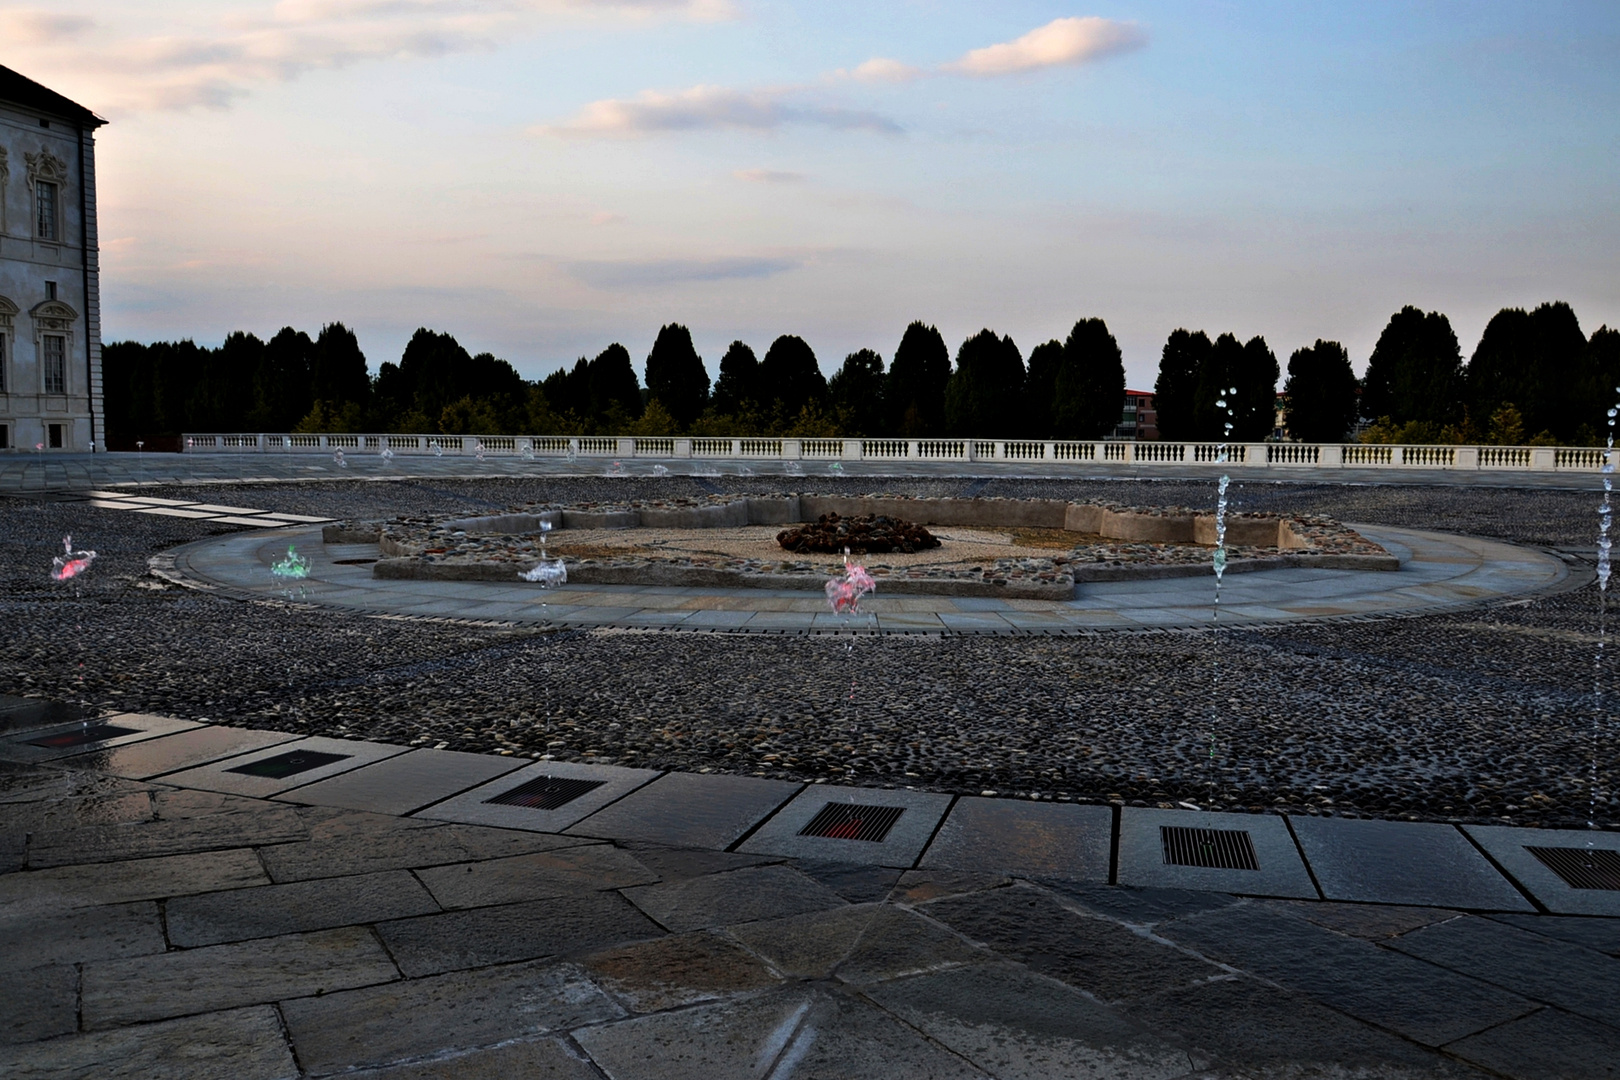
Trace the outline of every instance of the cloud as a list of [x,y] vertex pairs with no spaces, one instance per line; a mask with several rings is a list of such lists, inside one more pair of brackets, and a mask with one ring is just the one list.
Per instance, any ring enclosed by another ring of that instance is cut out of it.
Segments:
[[895,83],[912,81],[928,74],[924,70],[893,59],[877,57],[867,60],[851,71],[846,72],[841,70],[835,74],[866,82],[886,82]]
[[734,170],[733,176],[746,182],[768,184],[793,183],[803,181],[806,177],[804,173],[798,172],[773,170],[761,168]]
[[592,226],[602,226],[621,223],[626,220],[624,215],[611,212],[603,211],[592,214],[588,220]]
[[991,77],[1033,71],[1051,67],[1079,65],[1140,48],[1146,44],[1146,34],[1135,24],[1091,16],[1059,18],[1014,40],[969,51],[956,61],[941,66],[941,71],[975,77]]
[[803,259],[787,257],[738,256],[700,259],[673,259],[575,262],[569,265],[567,270],[578,280],[600,289],[615,290],[647,288],[676,284],[743,279],[762,279],[793,270],[803,265]]
[[13,9],[0,13],[0,38],[13,45],[35,45],[50,44],[78,37],[94,26],[93,20],[85,17],[28,9]]
[[725,130],[771,131],[792,124],[820,125],[842,130],[863,130],[896,135],[903,130],[893,121],[873,112],[790,102],[787,90],[742,90],[702,85],[673,93],[645,91],[633,99],[606,99],[586,105],[573,119],[561,125],[533,128],[536,134],[559,136],[633,136],[680,131]]
[[0,13],[0,41],[24,47],[22,60],[37,70],[56,71],[59,79],[97,107],[132,110],[224,107],[263,84],[289,81],[309,71],[340,68],[362,62],[429,58],[499,47],[504,42],[559,18],[587,18],[639,22],[660,19],[707,21],[737,16],[732,0],[278,0],[265,15],[220,17],[212,24],[167,34],[121,35],[100,26],[93,48],[72,40],[94,28],[88,19],[29,10]]

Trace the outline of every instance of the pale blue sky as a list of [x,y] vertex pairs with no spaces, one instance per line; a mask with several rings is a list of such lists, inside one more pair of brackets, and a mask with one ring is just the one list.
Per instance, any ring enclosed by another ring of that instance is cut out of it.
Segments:
[[1165,335],[1178,326],[1265,336],[1280,357],[1320,336],[1343,340],[1360,368],[1385,320],[1404,302],[1449,313],[1468,353],[1495,309],[1566,298],[1589,331],[1620,316],[1620,4],[1156,2],[766,2],[762,0],[65,0],[47,9],[0,3],[0,59],[108,116],[99,145],[106,337],[221,339],[226,332],[349,322],[375,367],[424,324],[507,358],[532,378],[618,339],[640,360],[664,321],[689,324],[711,370],[736,336],[762,350],[781,332],[805,336],[829,373],[855,347],[890,354],[910,319],[936,322],[952,345],[984,325],[1013,335],[1025,352],[1084,316],[1103,316],[1123,345],[1131,384],[1150,386]]

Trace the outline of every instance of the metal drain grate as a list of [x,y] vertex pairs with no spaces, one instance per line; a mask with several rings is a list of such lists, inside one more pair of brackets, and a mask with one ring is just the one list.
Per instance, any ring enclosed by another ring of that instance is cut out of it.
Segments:
[[1221,830],[1191,827],[1161,826],[1161,839],[1164,862],[1168,865],[1258,871],[1259,867],[1249,832],[1245,830]]
[[271,779],[281,779],[352,757],[349,755],[310,751],[292,751],[225,770],[229,772]]
[[904,807],[872,806],[841,803],[827,803],[798,834],[802,836],[814,836],[837,839],[882,842],[904,811]]
[[533,809],[554,810],[603,785],[607,781],[541,776],[484,801],[486,803],[520,806]]
[[1526,846],[1526,850],[1573,888],[1580,889],[1620,890],[1620,852],[1611,849]]
[[127,735],[139,733],[140,729],[134,729],[108,724],[94,724],[68,731],[27,740],[28,744],[44,748],[59,748],[83,745],[104,741]]

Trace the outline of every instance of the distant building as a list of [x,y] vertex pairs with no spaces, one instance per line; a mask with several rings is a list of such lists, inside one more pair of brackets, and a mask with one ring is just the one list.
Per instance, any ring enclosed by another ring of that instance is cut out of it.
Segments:
[[106,122],[81,105],[0,65],[0,449],[90,450],[104,447],[93,131]]
[[1116,427],[1112,437],[1118,438],[1151,441],[1159,438],[1152,392],[1126,389],[1121,421]]

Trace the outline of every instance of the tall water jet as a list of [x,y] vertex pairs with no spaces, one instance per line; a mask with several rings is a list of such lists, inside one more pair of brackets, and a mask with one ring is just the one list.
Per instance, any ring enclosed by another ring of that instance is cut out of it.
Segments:
[[1593,686],[1593,710],[1591,734],[1591,766],[1589,780],[1589,829],[1596,830],[1599,765],[1599,747],[1603,720],[1602,701],[1602,678],[1606,641],[1606,592],[1611,573],[1611,541],[1613,477],[1615,471],[1614,450],[1617,417],[1620,413],[1620,405],[1607,410],[1607,439],[1601,472],[1603,488],[1603,497],[1599,507],[1599,535],[1597,547],[1596,576],[1599,587],[1599,639],[1594,663]]
[[1211,658],[1212,682],[1209,722],[1209,746],[1206,764],[1206,808],[1213,809],[1215,780],[1214,769],[1216,752],[1220,685],[1219,615],[1222,583],[1227,561],[1226,543],[1226,518],[1230,477],[1225,469],[1229,462],[1229,445],[1233,429],[1231,400],[1236,394],[1236,388],[1229,388],[1215,403],[1225,414],[1222,441],[1219,445],[1216,461],[1223,469],[1218,482],[1215,521],[1216,544],[1213,559],[1215,583],[1212,623]]

